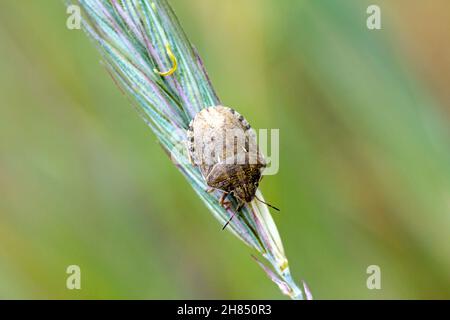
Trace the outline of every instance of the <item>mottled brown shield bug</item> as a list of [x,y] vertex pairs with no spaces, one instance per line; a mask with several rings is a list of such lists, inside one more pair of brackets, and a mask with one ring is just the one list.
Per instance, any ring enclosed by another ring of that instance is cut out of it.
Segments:
[[[239,201],[237,212],[247,203],[252,201],[258,188],[266,162],[258,147],[256,134],[244,117],[233,109],[222,106],[212,106],[204,109],[197,114],[191,122],[187,134],[187,143],[190,159],[194,166],[198,166],[208,186],[213,190],[219,190],[224,192],[220,202],[222,206],[228,194],[233,194]],[[278,209],[268,204],[274,209]]]

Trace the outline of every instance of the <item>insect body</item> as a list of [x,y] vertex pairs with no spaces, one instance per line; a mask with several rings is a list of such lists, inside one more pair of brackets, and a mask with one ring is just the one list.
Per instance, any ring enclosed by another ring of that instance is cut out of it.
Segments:
[[220,106],[214,106],[204,109],[198,113],[191,122],[187,133],[189,154],[194,165],[198,166],[209,187],[223,191],[224,195],[221,200],[221,205],[227,195],[232,194],[240,201],[238,212],[244,204],[253,200],[262,176],[262,172],[266,166],[266,162],[257,145],[256,134],[244,117],[231,108]]

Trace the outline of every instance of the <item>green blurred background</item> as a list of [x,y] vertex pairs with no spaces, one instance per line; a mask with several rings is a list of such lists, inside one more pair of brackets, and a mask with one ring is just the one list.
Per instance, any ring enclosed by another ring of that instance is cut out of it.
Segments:
[[[362,1],[358,0],[229,0],[225,1],[175,0],[171,2],[192,42],[197,46],[223,103],[241,111],[256,128],[280,128],[281,160],[279,175],[266,177],[262,186],[266,199],[283,209],[275,216],[295,278],[306,280],[316,299],[450,298],[450,2],[445,0]],[[0,0],[0,298],[206,298],[284,298],[276,287],[250,258],[251,251],[229,233],[223,231],[158,145],[154,136],[115,86],[101,64],[95,48],[81,31],[67,31],[65,9],[60,0]],[[374,2],[382,8],[382,31],[369,31],[366,27],[366,7]],[[72,264],[81,266],[83,290],[66,290],[66,267]],[[382,290],[366,289],[366,267],[380,265]]]

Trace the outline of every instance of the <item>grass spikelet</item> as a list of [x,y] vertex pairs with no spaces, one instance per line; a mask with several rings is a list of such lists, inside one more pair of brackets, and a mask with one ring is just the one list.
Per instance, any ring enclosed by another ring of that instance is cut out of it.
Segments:
[[[198,169],[190,165],[184,147],[186,132],[190,121],[202,108],[221,104],[210,82],[201,59],[183,31],[174,13],[166,0],[73,0],[68,3],[81,6],[83,17],[83,28],[98,47],[109,72],[121,89],[131,98],[140,114],[155,134],[162,146],[216,219],[223,225],[233,214],[232,209],[225,210],[219,203],[220,192],[208,193],[206,184]],[[227,229],[249,246],[256,250],[269,262],[273,270],[257,260],[271,279],[279,286],[283,293],[294,299],[303,299],[303,292],[293,281],[278,231],[266,205],[255,201],[245,206],[240,215],[232,220]],[[306,297],[311,297],[308,289],[304,286]],[[258,190],[257,198],[264,199]]]

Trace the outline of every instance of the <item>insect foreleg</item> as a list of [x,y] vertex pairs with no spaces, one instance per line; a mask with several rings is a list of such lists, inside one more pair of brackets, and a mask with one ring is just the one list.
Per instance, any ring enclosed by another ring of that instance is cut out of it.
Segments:
[[230,192],[229,192],[219,189],[209,186],[208,187],[206,190],[206,192],[211,193],[215,191],[219,191],[222,192],[222,195],[219,200],[220,205],[224,207],[225,209],[229,209],[231,205],[231,202],[227,200],[226,199]]
[[192,156],[190,152],[189,151],[189,146],[187,142],[185,142],[184,145],[186,152],[188,160],[191,165],[195,167],[196,165],[196,164],[192,158]]
[[226,199],[229,194],[228,192],[223,192],[223,193],[219,201],[221,206],[224,206],[224,203]]

